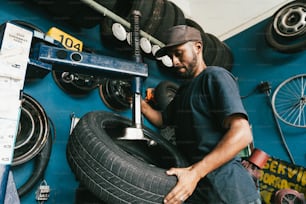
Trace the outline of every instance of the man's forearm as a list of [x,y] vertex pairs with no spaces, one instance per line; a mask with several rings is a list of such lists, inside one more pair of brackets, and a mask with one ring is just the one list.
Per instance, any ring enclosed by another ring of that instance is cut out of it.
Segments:
[[143,100],[142,99],[141,106],[141,110],[143,114],[151,123],[157,127],[162,127],[163,123],[162,120],[162,116],[161,112],[154,109],[147,103]]
[[238,119],[232,122],[234,123],[228,131],[212,152],[207,155],[200,161],[192,166],[193,170],[197,171],[202,178],[212,171],[218,168],[233,158],[245,147],[252,142],[252,134],[248,124],[248,121],[244,119]]

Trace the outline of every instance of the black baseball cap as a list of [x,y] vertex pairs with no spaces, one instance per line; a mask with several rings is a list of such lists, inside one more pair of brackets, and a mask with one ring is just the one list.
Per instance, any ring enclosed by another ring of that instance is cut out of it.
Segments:
[[164,33],[163,38],[163,43],[165,43],[165,46],[158,50],[155,55],[158,58],[166,55],[166,52],[168,48],[178,45],[183,44],[189,41],[200,41],[202,42],[201,34],[200,31],[193,27],[192,27],[185,25],[178,25],[170,28]]

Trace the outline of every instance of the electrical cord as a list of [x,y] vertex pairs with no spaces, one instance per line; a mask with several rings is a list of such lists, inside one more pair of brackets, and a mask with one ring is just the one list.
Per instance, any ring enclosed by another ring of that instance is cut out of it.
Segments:
[[261,82],[259,85],[254,88],[251,92],[246,95],[242,96],[239,97],[242,99],[244,99],[256,93],[258,93],[258,91],[260,92],[264,92],[268,90],[265,90],[271,88],[270,86],[269,88],[269,83],[267,82]]
[[239,97],[242,99],[244,99],[250,96],[258,91],[258,90],[257,86],[256,88],[254,88],[251,92],[246,95],[242,96]]
[[[295,161],[288,146],[282,131],[278,120],[276,115],[274,111],[272,111],[275,123],[276,123],[277,127],[278,130],[281,138],[282,144],[283,144],[286,151],[290,159],[292,164],[295,164]],[[272,108],[272,101],[270,95],[271,97],[271,87],[269,83],[270,82],[261,82],[257,87],[261,92],[265,93],[265,94],[267,97]]]

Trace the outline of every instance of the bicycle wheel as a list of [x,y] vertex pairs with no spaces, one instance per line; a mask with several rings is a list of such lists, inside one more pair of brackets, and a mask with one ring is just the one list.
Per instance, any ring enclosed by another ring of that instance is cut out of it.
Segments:
[[274,112],[280,120],[287,124],[296,127],[306,128],[306,116],[305,112],[306,112],[305,108],[306,104],[306,74],[301,74],[289,78],[281,83],[276,89],[273,94],[272,99],[272,107]]

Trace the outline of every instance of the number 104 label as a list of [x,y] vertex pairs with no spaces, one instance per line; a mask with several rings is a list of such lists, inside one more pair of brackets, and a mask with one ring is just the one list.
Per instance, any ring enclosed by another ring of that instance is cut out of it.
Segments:
[[68,34],[57,28],[53,27],[49,29],[49,31],[45,34],[60,42],[65,48],[76,51],[81,52],[83,48],[83,42],[72,36]]

